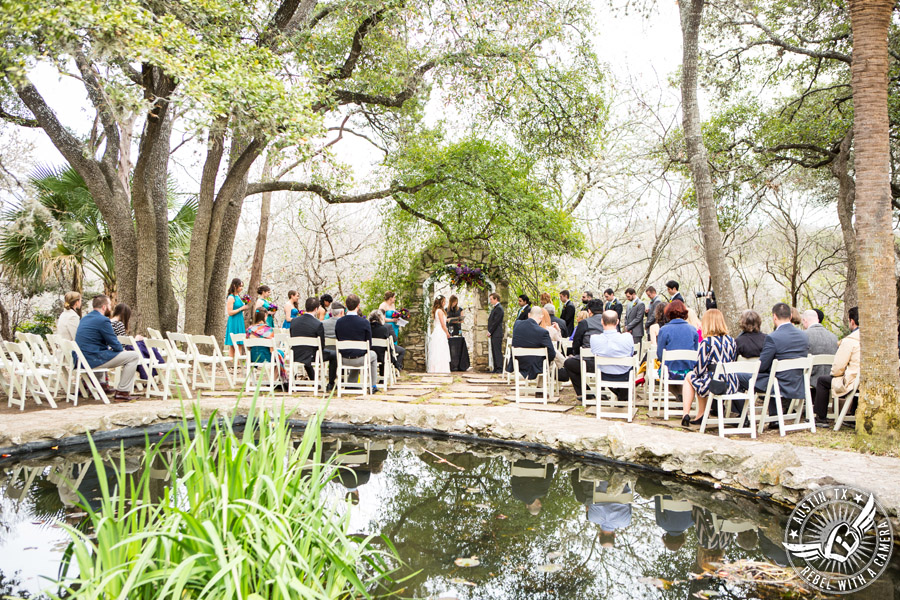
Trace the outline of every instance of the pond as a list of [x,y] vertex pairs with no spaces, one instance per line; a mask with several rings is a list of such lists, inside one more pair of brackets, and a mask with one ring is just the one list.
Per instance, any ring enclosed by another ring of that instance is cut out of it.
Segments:
[[[573,460],[563,456],[489,445],[415,437],[370,437],[345,435],[324,437],[324,450],[342,466],[329,488],[329,498],[349,512],[353,532],[378,534],[390,541],[406,564],[396,576],[405,580],[394,589],[403,598],[513,599],[722,598],[739,599],[784,597],[785,588],[756,587],[726,579],[696,578],[710,564],[749,560],[784,566],[788,563],[781,542],[787,512],[781,507],[743,496],[613,464]],[[43,577],[55,577],[67,539],[59,523],[77,524],[84,516],[75,493],[64,482],[71,479],[90,502],[96,497],[99,481],[88,452],[35,456],[19,461],[0,460],[0,597],[11,594],[29,598],[48,586]],[[900,568],[895,561],[882,578],[860,594],[859,598],[899,599]],[[125,449],[125,469],[142,469],[143,441]],[[150,470],[160,497],[169,483],[166,469]],[[120,459],[117,445],[100,450],[109,460]]]

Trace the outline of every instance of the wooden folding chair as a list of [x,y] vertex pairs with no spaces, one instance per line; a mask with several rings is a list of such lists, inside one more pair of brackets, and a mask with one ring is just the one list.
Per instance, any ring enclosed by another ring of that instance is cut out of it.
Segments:
[[[370,380],[370,371],[368,354],[363,356],[364,360],[362,366],[353,366],[345,364],[340,350],[363,350],[367,352],[370,350],[368,342],[362,341],[336,341],[337,367],[337,395],[339,399],[343,392],[354,393],[360,394],[364,396],[368,395],[373,384]],[[359,371],[358,382],[359,387],[353,385],[348,381],[344,382],[344,377],[349,375],[353,371]]]
[[[244,344],[244,348],[248,355],[248,372],[244,384],[244,390],[249,392],[264,391],[274,395],[276,385],[280,383],[277,375],[279,366],[274,354],[278,351],[275,340],[255,337],[246,337]],[[268,359],[258,360],[252,360],[252,348],[266,348],[270,351]],[[262,377],[256,372],[261,371]]]
[[146,378],[140,378],[140,370],[136,370],[136,382],[143,386],[146,398],[150,398],[151,394],[157,396],[163,395],[153,374],[153,366],[154,362],[142,354],[135,338],[132,336],[124,335],[126,336],[116,336],[123,347],[130,346],[133,350],[139,354],[139,364],[145,372]]
[[[714,377],[721,379],[730,375],[745,374],[749,375],[748,389],[742,392],[738,391],[732,394],[723,394],[717,395],[710,393],[702,419],[699,431],[703,434],[713,418],[718,425],[719,436],[723,438],[727,435],[748,434],[754,440],[757,435],[755,410],[751,410],[756,394],[754,387],[758,376],[760,361],[738,361],[718,364]],[[733,401],[744,401],[743,408],[739,417],[730,417]],[[711,416],[711,407],[715,401],[717,408],[717,416]],[[727,424],[736,424],[737,427],[726,429]],[[748,426],[744,426],[745,421],[749,422]]]
[[682,385],[684,380],[672,378],[668,366],[668,364],[674,361],[688,361],[697,362],[699,353],[695,350],[672,350],[664,349],[661,361],[661,375],[660,382],[661,386],[658,392],[658,399],[662,404],[663,419],[667,421],[672,413],[679,413],[679,416],[683,414],[683,408],[679,406],[674,409],[670,409],[670,400],[675,401],[674,394],[671,393],[670,386],[674,384]]
[[[172,375],[175,374],[175,383],[181,387],[188,400],[193,398],[188,381],[187,373],[183,365],[178,362],[176,353],[168,340],[146,338],[144,342],[149,352],[151,368],[156,371],[157,387],[164,402],[172,395]],[[162,362],[157,357],[157,353],[162,357]],[[152,377],[152,370],[147,373]]]
[[[192,377],[192,387],[197,388],[207,388],[214,392],[217,379],[217,369],[221,367],[229,386],[233,388],[235,384],[226,360],[215,337],[208,335],[192,335],[184,334],[191,349],[191,355],[193,360]],[[200,346],[211,349],[209,354],[202,352]],[[204,369],[209,368],[209,373]],[[201,381],[198,382],[198,375]]]
[[[815,419],[810,389],[810,373],[812,361],[810,356],[800,358],[779,360],[773,360],[767,387],[764,397],[759,422],[759,434],[763,433],[766,424],[772,422],[778,422],[780,436],[784,437],[787,431],[801,430],[808,429],[815,434]],[[782,405],[782,397],[777,374],[792,371],[802,371],[803,383],[805,398],[799,399],[792,399],[786,414]],[[768,406],[770,401],[775,401],[776,415],[772,416],[768,415]],[[800,422],[805,408],[807,415],[807,423]],[[785,416],[794,418],[794,422],[790,424],[785,424]]]
[[[517,404],[526,401],[539,401],[543,404],[547,404],[552,387],[547,348],[528,348],[512,347],[511,352],[513,364],[513,376],[515,388],[515,399]],[[519,359],[523,357],[537,357],[542,359],[542,370],[535,380],[535,387],[528,386],[528,380],[520,373]],[[521,393],[526,391],[541,392],[541,399],[531,396],[525,398]],[[537,380],[541,382],[540,388],[536,384]],[[524,383],[525,388],[519,387]]]
[[855,415],[848,413],[855,400],[858,404],[859,392],[858,388],[860,380],[858,376],[856,381],[849,392],[839,398],[832,388],[831,399],[831,411],[829,416],[835,420],[834,430],[839,431],[845,421],[856,423]]
[[[289,393],[304,392],[312,392],[314,396],[318,396],[320,389],[324,389],[323,381],[325,376],[325,367],[320,337],[301,337],[290,337],[288,350],[286,354],[286,365],[289,381]],[[310,365],[313,370],[313,379],[308,379],[304,363],[295,361],[293,357],[293,349],[298,347],[307,347],[315,349],[314,359]],[[298,384],[298,375],[303,377]],[[309,382],[304,386],[303,382]]]
[[[594,356],[595,368],[594,377],[597,388],[597,418],[626,418],[628,422],[632,421],[636,412],[635,403],[635,378],[634,357],[606,357]],[[601,366],[615,366],[630,367],[627,381],[618,381],[604,380]],[[612,392],[608,410],[604,409],[604,389],[612,390],[619,389],[626,389],[628,395],[624,407],[616,395]],[[621,412],[622,408],[626,408],[626,412]]]
[[73,357],[66,385],[66,401],[71,401],[77,406],[79,392],[83,391],[106,404],[110,403],[106,393],[97,377],[97,373],[106,374],[110,371],[102,368],[92,369],[78,346],[74,341],[60,340],[60,349],[65,353]]

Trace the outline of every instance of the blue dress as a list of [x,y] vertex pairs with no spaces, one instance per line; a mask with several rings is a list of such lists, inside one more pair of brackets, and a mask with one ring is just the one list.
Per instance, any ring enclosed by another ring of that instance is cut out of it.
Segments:
[[[274,328],[274,315],[270,314],[267,314],[265,322],[270,328]],[[271,303],[267,300],[262,300],[262,309],[268,313],[271,309]]]
[[284,320],[282,326],[283,329],[289,329],[291,321],[299,315],[301,311],[295,307],[291,309],[290,320]]
[[[246,332],[243,312],[238,312],[228,317],[225,338],[225,346],[231,346],[235,345],[231,338],[232,334],[245,334]],[[244,304],[240,297],[234,294],[230,295],[234,300],[233,308],[237,309],[243,306]]]

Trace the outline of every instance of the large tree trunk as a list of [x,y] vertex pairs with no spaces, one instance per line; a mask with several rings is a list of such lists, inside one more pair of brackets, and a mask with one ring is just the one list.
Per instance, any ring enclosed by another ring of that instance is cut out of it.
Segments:
[[688,157],[698,206],[705,257],[716,296],[718,307],[722,310],[731,331],[736,333],[738,329],[739,315],[731,284],[731,274],[724,250],[722,236],[717,219],[715,198],[706,149],[701,136],[701,122],[698,97],[698,52],[700,28],[705,0],[680,0],[681,24],[683,37],[682,98],[683,126]]
[[[252,302],[256,302],[256,291],[261,282],[261,276],[267,240],[267,236],[271,207],[271,192],[264,192],[261,199],[260,220],[253,256],[248,287],[248,292],[253,298]],[[263,168],[262,181],[270,181],[272,175],[274,155],[270,152],[266,158]],[[253,311],[245,311],[245,319],[252,319]]]
[[1,299],[0,302],[0,338],[6,341],[13,341],[10,325],[9,313]]
[[830,166],[833,175],[837,178],[839,185],[837,204],[837,210],[847,258],[846,277],[844,296],[844,309],[843,320],[845,325],[849,324],[847,314],[850,308],[858,305],[857,267],[858,253],[853,218],[855,198],[855,182],[849,171],[849,161],[853,132],[852,127],[846,134],[840,145],[839,153]]
[[896,302],[894,237],[892,230],[888,98],[888,32],[895,0],[850,0],[849,5],[853,38],[853,52],[851,69],[854,109],[857,239],[859,257],[858,272],[861,330],[861,373],[860,400],[857,412],[857,431],[860,436],[881,446],[897,447],[900,443],[900,394]]

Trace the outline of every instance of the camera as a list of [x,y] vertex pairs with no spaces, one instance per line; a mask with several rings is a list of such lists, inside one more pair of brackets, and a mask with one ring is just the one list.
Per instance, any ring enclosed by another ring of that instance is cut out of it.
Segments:
[[703,298],[709,296],[713,297],[714,299],[715,295],[714,292],[710,290],[711,291],[696,291],[695,293],[695,297],[698,298]]

